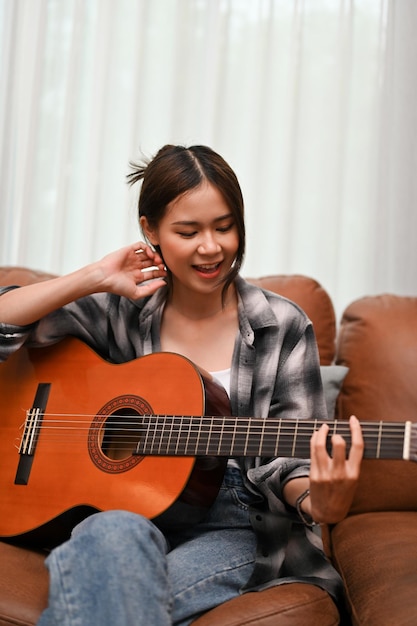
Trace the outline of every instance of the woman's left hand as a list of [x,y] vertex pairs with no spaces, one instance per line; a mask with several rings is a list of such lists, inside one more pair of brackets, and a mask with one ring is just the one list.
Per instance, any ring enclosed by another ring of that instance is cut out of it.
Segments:
[[346,516],[352,503],[359,477],[364,445],[360,423],[355,416],[350,417],[351,440],[351,446],[347,457],[346,454],[346,441],[339,435],[331,436],[332,450],[332,457],[327,453],[326,442],[330,426],[324,423],[313,435],[310,442],[311,456],[310,483],[310,501],[311,515],[316,522],[327,523],[336,523]]

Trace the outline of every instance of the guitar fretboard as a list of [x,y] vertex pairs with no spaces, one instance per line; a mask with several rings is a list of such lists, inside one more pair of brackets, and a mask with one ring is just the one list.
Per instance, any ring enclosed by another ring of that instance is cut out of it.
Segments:
[[[279,456],[306,458],[310,457],[310,439],[314,431],[318,429],[322,423],[315,420],[296,420],[222,417],[178,416],[141,416],[140,439],[135,454],[149,455],[190,456]],[[365,458],[382,459],[410,459],[410,423],[384,422],[361,422],[362,430],[365,443]],[[330,439],[332,434],[340,434],[346,441],[348,451],[351,444],[351,436],[349,424],[343,421],[328,422],[330,430],[329,435],[329,451],[331,447]]]

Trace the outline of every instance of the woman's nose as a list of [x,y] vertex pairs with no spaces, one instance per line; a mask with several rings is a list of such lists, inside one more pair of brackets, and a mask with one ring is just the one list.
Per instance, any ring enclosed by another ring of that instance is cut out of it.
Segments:
[[221,250],[221,247],[217,241],[216,236],[212,233],[206,233],[202,238],[199,244],[198,249],[199,254],[212,254],[216,253]]

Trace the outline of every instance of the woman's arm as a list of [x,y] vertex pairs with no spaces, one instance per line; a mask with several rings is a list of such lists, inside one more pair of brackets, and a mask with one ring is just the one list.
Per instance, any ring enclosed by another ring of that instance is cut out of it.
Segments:
[[20,326],[27,326],[37,321],[49,313],[73,301],[90,294],[102,292],[108,292],[134,299],[150,295],[166,283],[162,280],[166,275],[162,260],[159,255],[143,242],[138,242],[110,254],[98,261],[67,275],[5,292],[0,299],[0,323]]

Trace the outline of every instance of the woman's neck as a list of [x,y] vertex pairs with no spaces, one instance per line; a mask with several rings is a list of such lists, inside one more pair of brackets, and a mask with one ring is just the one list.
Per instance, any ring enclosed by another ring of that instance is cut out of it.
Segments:
[[188,300],[178,297],[178,293],[166,303],[161,325],[161,351],[175,352],[183,355],[207,371],[219,371],[230,367],[231,365],[238,325],[238,311],[236,290],[233,288],[228,290],[223,303],[220,292],[219,297],[208,296],[204,298],[199,296],[195,298],[188,294]]
[[237,306],[237,300],[236,291],[233,285],[228,288],[224,295],[221,288],[214,293],[206,294],[191,294],[183,292],[179,289],[173,291],[167,305],[178,315],[185,319],[194,321],[205,320],[219,316]]

